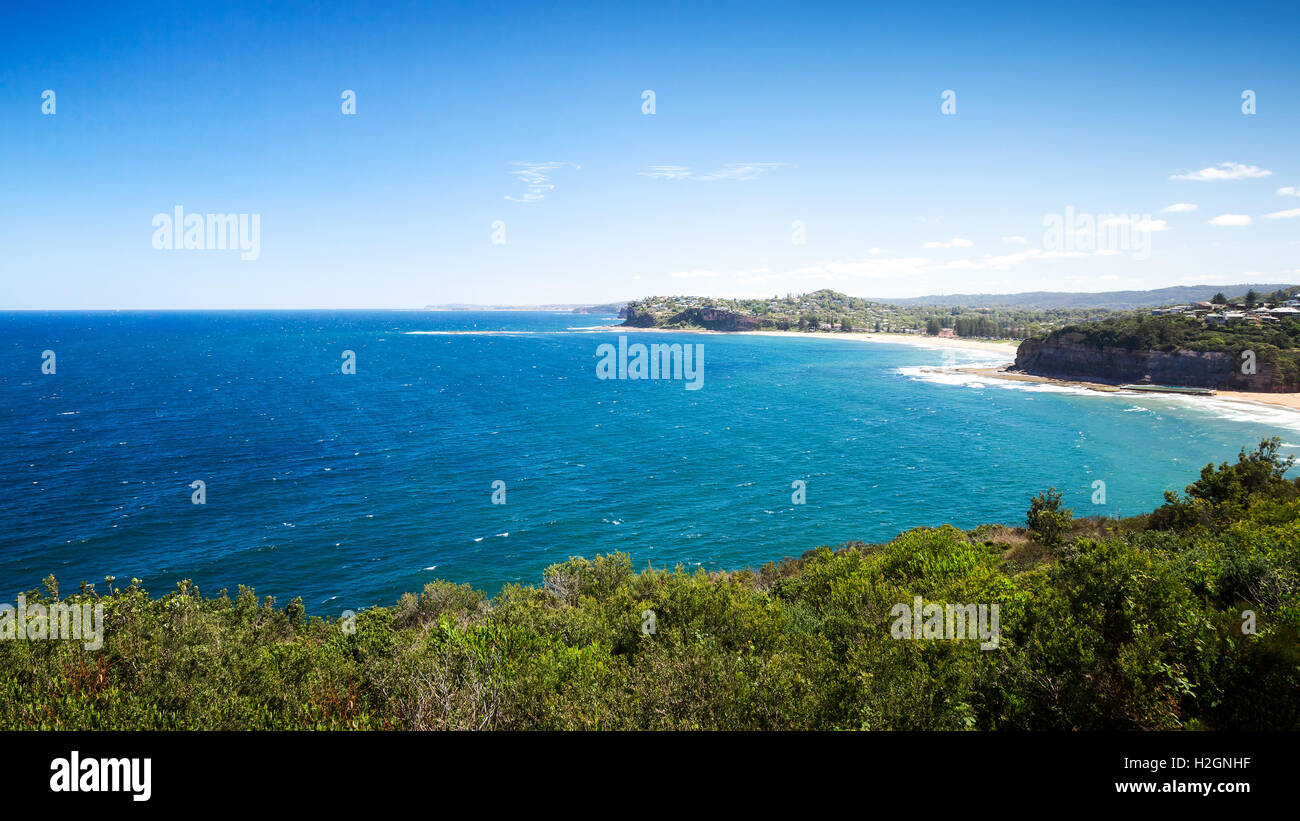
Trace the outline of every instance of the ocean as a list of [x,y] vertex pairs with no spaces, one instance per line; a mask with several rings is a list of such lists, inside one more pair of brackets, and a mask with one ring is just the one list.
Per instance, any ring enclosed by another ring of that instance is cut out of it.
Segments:
[[[1300,413],[1199,398],[1104,393],[930,371],[940,365],[994,364],[1001,354],[816,337],[662,333],[607,328],[616,317],[533,312],[294,312],[0,313],[0,598],[10,599],[54,573],[63,588],[135,577],[157,595],[190,578],[208,595],[244,584],[284,602],[297,595],[319,616],[392,602],[438,578],[496,591],[509,582],[539,583],[544,567],[571,557],[625,550],[636,566],[741,569],[851,540],[877,542],[919,525],[1022,524],[1031,495],[1054,485],[1077,515],[1133,515],[1161,504],[1163,490],[1182,490],[1209,461],[1233,460],[1240,448],[1277,434],[1297,453]],[[684,379],[598,379],[599,345],[617,345],[621,333],[630,343],[702,345],[704,378],[694,391]],[[355,353],[355,373],[344,373],[345,350]],[[54,374],[41,372],[51,351]]]

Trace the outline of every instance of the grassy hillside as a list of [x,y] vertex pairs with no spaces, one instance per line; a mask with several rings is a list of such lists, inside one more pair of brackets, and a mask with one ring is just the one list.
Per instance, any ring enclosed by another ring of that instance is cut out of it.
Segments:
[[639,327],[697,328],[711,326],[699,319],[701,311],[719,311],[754,321],[743,323],[744,329],[821,332],[897,332],[938,334],[942,328],[952,329],[957,336],[989,338],[1017,339],[1058,328],[1067,323],[1099,319],[1111,315],[1107,310],[1079,309],[958,308],[945,306],[888,304],[849,296],[839,292],[824,289],[812,293],[753,299],[730,299],[684,296],[654,296],[628,302],[628,325]]
[[[1139,729],[1300,728],[1300,481],[1288,479],[1276,439],[1230,463],[1206,466],[1193,484],[1151,514],[1124,520],[1074,519],[1051,491],[1032,500],[1025,529],[986,525],[968,533],[946,525],[909,531],[887,544],[823,548],[760,570],[729,573],[652,569],[635,573],[626,554],[571,559],[548,569],[538,586],[509,586],[493,599],[468,587],[437,581],[394,605],[358,613],[354,625],[308,617],[297,600],[280,609],[246,589],[205,599],[188,581],[157,599],[135,584],[100,592],[87,585],[69,597],[52,578],[27,598],[99,603],[106,609],[104,649],[94,653],[71,641],[0,641],[0,728],[116,728],[713,729]],[[983,603],[1001,608],[998,649],[981,650],[979,641],[893,638],[892,609],[919,596],[929,603]]]

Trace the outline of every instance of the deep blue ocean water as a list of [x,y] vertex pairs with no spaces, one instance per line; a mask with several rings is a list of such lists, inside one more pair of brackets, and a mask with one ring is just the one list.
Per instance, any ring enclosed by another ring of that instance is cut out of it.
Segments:
[[[0,598],[10,599],[53,572],[63,585],[138,577],[157,594],[190,577],[208,594],[243,583],[284,602],[297,594],[321,616],[393,601],[436,577],[496,590],[506,582],[538,583],[544,567],[571,556],[626,550],[637,565],[738,569],[848,540],[883,541],[917,525],[1021,523],[1031,495],[1054,484],[1080,515],[1142,512],[1159,505],[1164,489],[1182,489],[1206,462],[1232,460],[1241,447],[1278,434],[1297,453],[1300,414],[1197,398],[1100,394],[928,372],[930,366],[998,361],[997,355],[833,339],[582,330],[615,318],[548,313],[388,312],[0,313]],[[597,380],[597,347],[622,333],[633,342],[700,343],[705,349],[704,388],[688,392],[681,381]],[[343,350],[356,351],[357,373],[341,373]],[[806,481],[807,503],[791,504],[794,480]],[[56,352],[56,374],[40,372],[44,350]],[[492,482],[505,482],[506,505],[492,505]],[[206,484],[206,505],[190,501],[195,479]],[[1106,505],[1092,505],[1095,480],[1105,481]]]

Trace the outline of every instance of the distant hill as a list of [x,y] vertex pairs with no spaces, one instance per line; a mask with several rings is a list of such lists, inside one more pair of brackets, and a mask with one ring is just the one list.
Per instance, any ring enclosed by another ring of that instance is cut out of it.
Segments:
[[1178,286],[1144,291],[1134,290],[1091,293],[1046,291],[1009,294],[969,294],[933,295],[901,299],[881,299],[873,301],[902,306],[926,306],[984,308],[1085,309],[1129,310],[1209,300],[1220,291],[1229,297],[1253,290],[1264,293],[1293,287],[1287,284],[1233,284],[1216,285]]

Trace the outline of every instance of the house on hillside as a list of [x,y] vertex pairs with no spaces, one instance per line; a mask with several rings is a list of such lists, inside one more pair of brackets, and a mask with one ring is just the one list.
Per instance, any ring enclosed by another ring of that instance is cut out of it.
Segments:
[[1207,323],[1213,325],[1222,325],[1232,321],[1240,321],[1246,319],[1246,314],[1241,311],[1227,311],[1217,314],[1210,314],[1205,318]]

